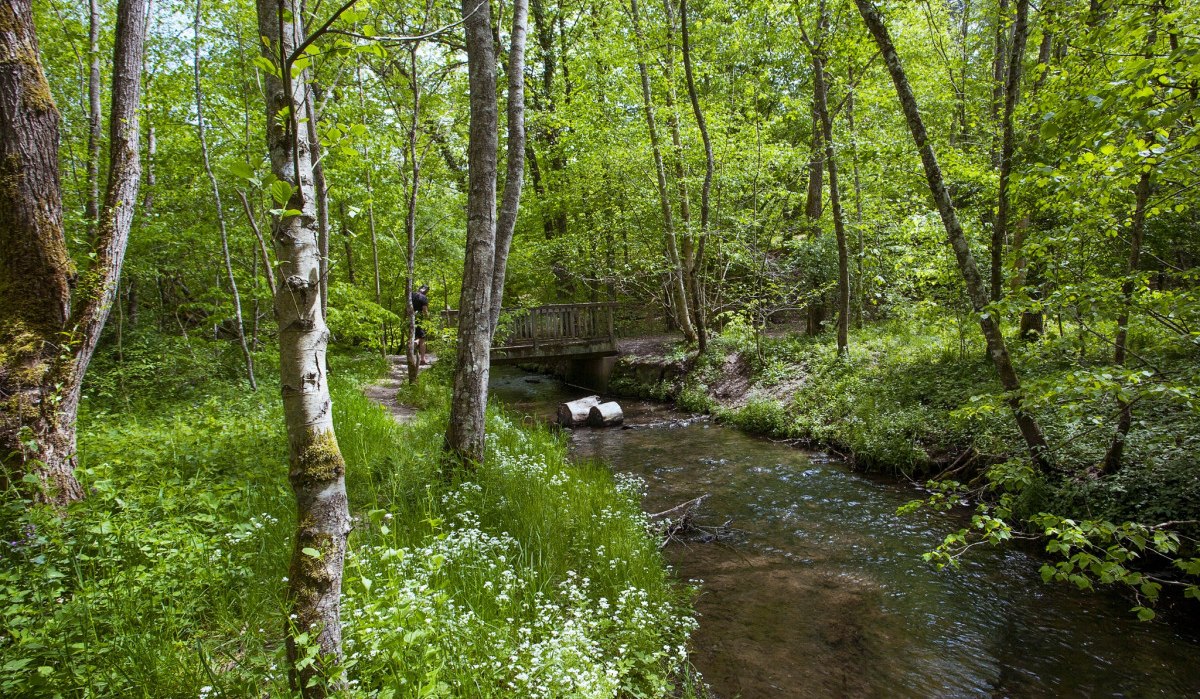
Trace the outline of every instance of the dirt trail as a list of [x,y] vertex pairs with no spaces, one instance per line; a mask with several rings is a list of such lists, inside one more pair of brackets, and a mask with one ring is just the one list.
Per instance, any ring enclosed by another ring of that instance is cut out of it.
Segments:
[[[397,391],[407,379],[407,371],[406,360],[403,355],[387,355],[391,367],[388,375],[377,383],[365,387],[363,391],[366,396],[388,409],[396,421],[403,424],[412,420],[416,413],[416,408],[401,404],[397,400]],[[421,372],[428,370],[437,359],[435,355],[427,355],[428,364],[419,368]]]

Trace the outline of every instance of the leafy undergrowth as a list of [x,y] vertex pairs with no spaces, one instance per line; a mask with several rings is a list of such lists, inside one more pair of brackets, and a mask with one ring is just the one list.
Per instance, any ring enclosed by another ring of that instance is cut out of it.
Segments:
[[[354,522],[342,592],[348,697],[651,697],[688,694],[686,639],[694,625],[684,591],[675,588],[639,513],[640,483],[616,483],[606,468],[568,463],[562,440],[545,429],[516,426],[504,414],[491,414],[488,465],[469,477],[448,482],[436,476],[445,419],[445,388],[423,387],[427,409],[403,427],[359,393],[358,384],[381,371],[377,360],[336,357],[331,360],[336,430],[346,458]],[[8,497],[4,500],[0,552],[0,695],[18,697],[290,697],[283,659],[284,585],[294,517],[286,473],[286,444],[278,399],[268,376],[256,395],[237,385],[232,370],[171,399],[148,376],[131,383],[133,395],[94,399],[81,420],[79,474],[90,496],[61,518]]]

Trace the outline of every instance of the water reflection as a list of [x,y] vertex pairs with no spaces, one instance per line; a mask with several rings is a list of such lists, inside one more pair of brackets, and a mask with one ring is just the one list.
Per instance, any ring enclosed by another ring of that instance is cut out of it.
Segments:
[[[1060,585],[1043,585],[1037,574],[1038,560],[1013,549],[976,552],[960,571],[935,572],[919,557],[962,519],[942,512],[899,517],[895,509],[915,496],[910,486],[854,473],[840,464],[701,420],[678,421],[682,416],[659,404],[622,400],[631,429],[582,429],[571,433],[574,453],[643,477],[650,488],[645,507],[656,512],[709,492],[704,510],[715,525],[729,519],[741,532],[731,546],[698,544],[668,547],[668,558],[682,578],[705,581],[696,604],[702,625],[694,638],[694,661],[720,696],[748,699],[775,697],[1200,697],[1199,638],[1164,624],[1137,623],[1120,597],[1082,594]],[[537,417],[553,415],[557,402],[582,395],[548,379],[536,379],[515,370],[497,369],[493,375],[492,393],[514,409]]]

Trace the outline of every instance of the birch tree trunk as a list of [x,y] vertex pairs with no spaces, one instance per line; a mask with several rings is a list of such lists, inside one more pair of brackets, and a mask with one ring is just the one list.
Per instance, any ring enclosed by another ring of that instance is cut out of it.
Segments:
[[460,302],[457,358],[445,448],[457,460],[469,467],[482,463],[485,451],[485,419],[490,356],[491,322],[491,294],[496,242],[496,188],[498,109],[496,97],[496,61],[491,29],[490,0],[462,0],[467,49],[470,104],[470,123],[468,145],[468,175],[467,230],[464,272]]
[[116,294],[141,174],[137,110],[140,94],[146,8],[145,0],[120,0],[117,7],[111,112],[109,179],[96,230],[94,261],[76,278],[66,249],[58,164],[59,116],[38,58],[38,43],[29,0],[10,0],[0,7],[0,183],[0,246],[0,285],[7,297],[0,312],[0,481],[19,482],[28,474],[36,480],[26,489],[35,500],[62,507],[84,496],[74,475],[77,413],[83,379]]
[[200,33],[202,0],[197,0],[194,25],[194,59],[193,68],[197,114],[197,133],[201,148],[202,163],[213,192],[223,258],[227,279],[230,285],[237,335],[246,366],[248,381],[252,392],[257,390],[253,356],[247,343],[242,313],[240,296],[234,274],[229,247],[226,221],[218,184],[210,163],[204,118],[203,95],[200,74],[201,52],[201,38]]
[[327,315],[328,309],[329,259],[329,220],[328,189],[325,176],[319,135],[317,131],[317,111],[314,106],[313,91],[311,85],[305,92],[306,131],[311,147],[315,193],[316,197],[318,233],[318,247],[320,255],[320,290],[322,315]]
[[1021,384],[1011,361],[997,319],[986,311],[988,300],[987,292],[947,189],[906,74],[883,20],[870,0],[855,0],[857,7],[880,50],[893,80],[908,126],[921,157],[927,180],[953,250],[973,308],[979,316],[981,328],[987,342],[989,353],[1033,462],[1045,474],[1050,474],[1053,466],[1045,437],[1037,420],[1025,407]]
[[[304,73],[292,80],[290,57],[304,36],[300,7],[291,0],[258,0],[259,33],[264,39],[264,55],[281,67],[280,76],[265,76],[267,140],[273,174],[294,188],[286,209],[299,213],[275,218],[272,222],[272,236],[280,277],[275,298],[275,313],[279,330],[281,389],[289,446],[289,478],[297,503],[297,527],[288,578],[287,601],[290,614],[285,632],[291,682],[306,697],[324,697],[338,689],[325,679],[341,657],[340,595],[343,563],[350,522],[344,479],[345,465],[334,432],[325,357],[329,332],[321,308],[320,286],[321,258],[318,241],[310,141],[299,125],[297,116],[305,112]],[[317,651],[315,663],[296,667],[313,645]],[[303,635],[308,640],[303,645],[297,638]]]

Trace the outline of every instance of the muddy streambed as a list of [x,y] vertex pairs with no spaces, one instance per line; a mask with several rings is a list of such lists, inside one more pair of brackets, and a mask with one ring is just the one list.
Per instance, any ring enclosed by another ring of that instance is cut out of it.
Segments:
[[[607,462],[615,471],[636,474],[648,483],[647,511],[660,511],[708,492],[703,519],[716,525],[732,518],[733,544],[671,544],[666,556],[682,580],[703,580],[696,604],[701,626],[693,638],[693,660],[720,697],[746,699],[804,697],[1200,697],[1200,632],[1163,623],[1138,623],[1128,611],[1129,601],[1114,595],[1081,594],[1066,586],[1041,584],[1037,571],[1042,561],[1018,550],[974,551],[959,571],[936,572],[920,558],[950,530],[962,526],[963,513],[896,516],[896,507],[916,497],[911,485],[855,473],[842,463],[680,414],[666,405],[622,399],[630,429],[579,429],[571,434],[574,454]],[[551,418],[558,403],[585,394],[547,377],[501,367],[493,370],[491,393],[514,410],[538,418]]]

